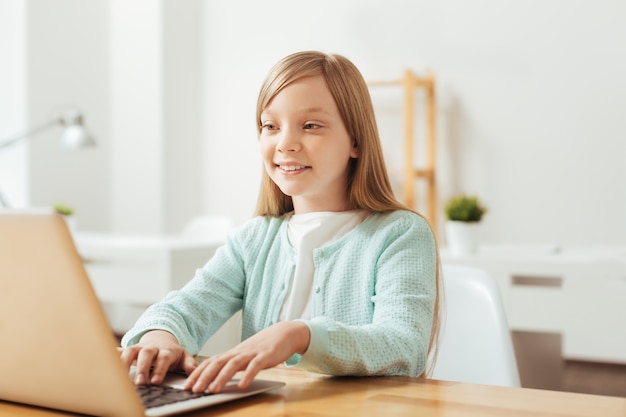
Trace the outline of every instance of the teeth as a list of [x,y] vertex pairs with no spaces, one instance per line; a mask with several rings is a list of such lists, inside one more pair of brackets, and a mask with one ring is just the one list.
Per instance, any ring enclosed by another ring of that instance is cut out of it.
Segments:
[[306,166],[280,166],[281,169],[287,171],[293,171],[306,168],[304,167]]

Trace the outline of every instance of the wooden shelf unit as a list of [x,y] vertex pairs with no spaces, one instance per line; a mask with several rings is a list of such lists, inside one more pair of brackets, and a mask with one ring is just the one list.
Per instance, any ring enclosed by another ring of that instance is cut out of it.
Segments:
[[[403,111],[404,127],[404,156],[403,179],[403,198],[406,205],[411,208],[416,208],[415,181],[420,179],[426,182],[426,211],[425,216],[431,224],[433,230],[437,230],[437,212],[436,173],[436,113],[435,90],[435,76],[429,73],[421,77],[417,76],[410,70],[405,70],[402,80],[374,81],[368,83],[369,87],[386,86],[402,86],[404,97]],[[425,94],[425,112],[426,132],[425,136],[426,144],[426,166],[418,169],[415,162],[415,146],[416,142],[415,129],[415,89],[422,89]]]

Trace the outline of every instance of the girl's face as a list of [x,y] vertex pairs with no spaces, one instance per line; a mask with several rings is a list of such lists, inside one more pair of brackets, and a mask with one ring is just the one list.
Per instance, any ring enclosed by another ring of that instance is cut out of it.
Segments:
[[300,79],[290,84],[275,96],[261,114],[260,150],[267,173],[284,194],[292,197],[295,213],[302,213],[318,211],[342,211],[348,209],[347,182],[349,159],[358,157],[358,149],[345,128],[336,104],[326,83],[322,76],[312,76]]

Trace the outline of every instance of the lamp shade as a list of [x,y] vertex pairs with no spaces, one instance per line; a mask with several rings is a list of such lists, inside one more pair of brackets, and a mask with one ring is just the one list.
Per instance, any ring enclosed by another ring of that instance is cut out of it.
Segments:
[[81,113],[75,110],[70,110],[61,117],[60,122],[65,126],[60,138],[60,144],[62,149],[69,150],[73,150],[87,147],[94,146],[95,142],[93,138],[85,128],[83,124],[83,118]]
[[82,125],[72,125],[65,128],[61,135],[60,141],[62,149],[68,150],[72,150],[95,145],[95,141],[93,139]]

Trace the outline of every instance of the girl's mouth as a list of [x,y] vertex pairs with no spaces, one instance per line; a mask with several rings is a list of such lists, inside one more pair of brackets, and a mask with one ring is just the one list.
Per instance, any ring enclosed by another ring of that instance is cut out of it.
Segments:
[[310,168],[310,166],[298,165],[277,165],[278,168],[282,171],[288,173],[295,173],[300,172],[309,168]]

